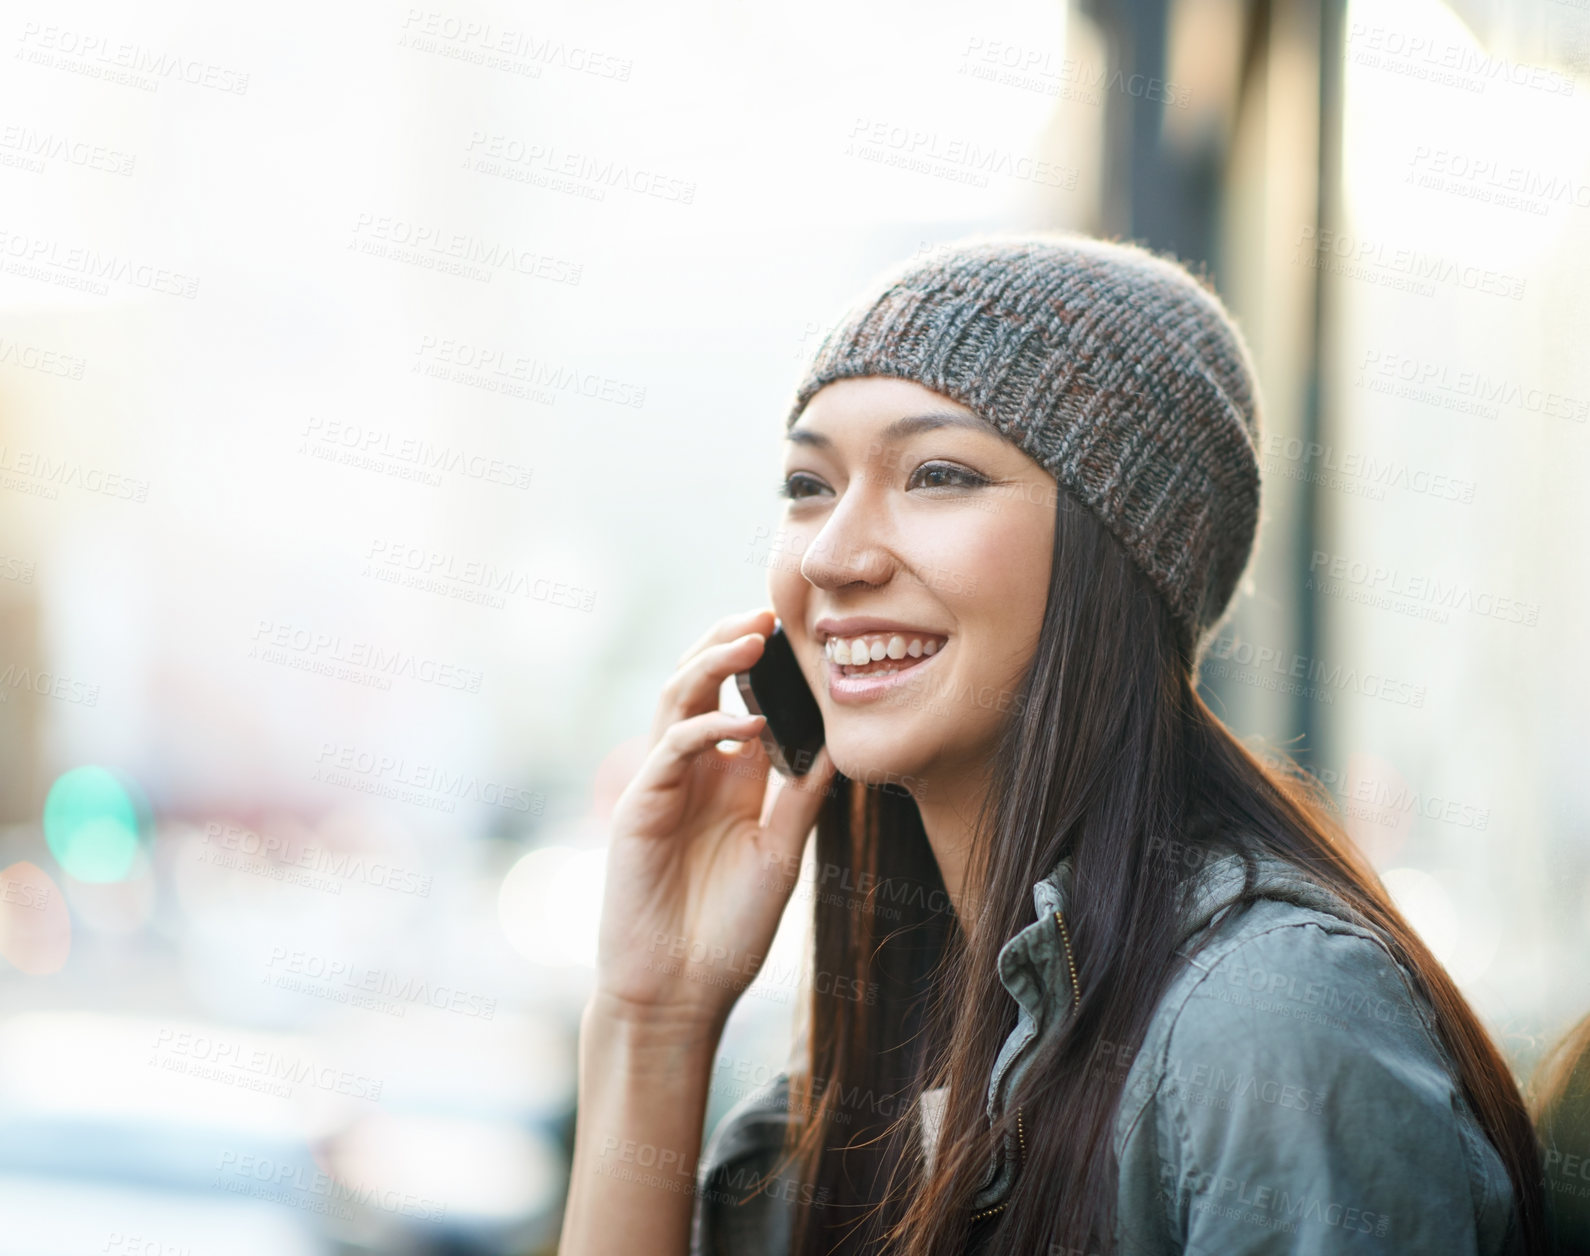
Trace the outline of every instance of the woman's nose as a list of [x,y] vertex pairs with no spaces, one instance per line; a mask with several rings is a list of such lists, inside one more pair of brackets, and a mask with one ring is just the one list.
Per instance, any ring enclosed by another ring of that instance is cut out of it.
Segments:
[[876,585],[887,582],[894,570],[894,556],[877,526],[877,513],[846,508],[846,503],[842,500],[807,546],[801,561],[801,574],[813,585],[827,589],[837,589],[853,583]]

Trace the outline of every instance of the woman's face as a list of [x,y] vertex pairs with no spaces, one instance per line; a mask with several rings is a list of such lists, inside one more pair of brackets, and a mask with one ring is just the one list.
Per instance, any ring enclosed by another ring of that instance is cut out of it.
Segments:
[[1053,476],[969,409],[921,385],[889,376],[835,380],[814,395],[790,430],[784,459],[786,514],[770,567],[769,595],[822,710],[829,753],[840,772],[869,784],[900,783],[921,799],[924,785],[982,770],[1004,720],[1011,718],[1017,685],[1036,648],[1052,561],[1056,482]]

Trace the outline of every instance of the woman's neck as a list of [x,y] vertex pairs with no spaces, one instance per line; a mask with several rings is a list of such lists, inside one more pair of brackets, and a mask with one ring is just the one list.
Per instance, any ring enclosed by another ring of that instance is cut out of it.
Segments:
[[969,935],[979,907],[973,887],[966,884],[967,868],[973,845],[975,821],[984,802],[988,785],[985,775],[939,773],[927,779],[913,792],[926,834],[949,899],[959,918],[963,932]]

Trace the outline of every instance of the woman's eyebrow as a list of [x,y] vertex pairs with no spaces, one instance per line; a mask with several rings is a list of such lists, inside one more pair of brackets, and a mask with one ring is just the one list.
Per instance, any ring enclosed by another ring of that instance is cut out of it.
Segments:
[[[951,411],[936,411],[898,418],[887,425],[880,434],[881,442],[889,443],[903,439],[922,431],[945,427],[963,427],[995,434],[997,429],[979,417]],[[819,432],[795,426],[787,431],[787,439],[798,444],[821,448],[830,448],[833,442],[829,437]]]

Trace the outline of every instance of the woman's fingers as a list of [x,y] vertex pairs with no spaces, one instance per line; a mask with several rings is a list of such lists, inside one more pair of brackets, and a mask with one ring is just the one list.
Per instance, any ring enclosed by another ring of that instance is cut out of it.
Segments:
[[669,726],[702,713],[718,709],[721,686],[731,674],[749,669],[760,657],[767,638],[762,634],[746,633],[726,641],[706,646],[692,657],[673,674],[663,688],[653,728],[654,741],[662,736]]
[[772,632],[775,620],[774,612],[764,608],[755,611],[738,613],[721,618],[687,650],[680,655],[676,663],[676,668],[681,668],[693,657],[708,646],[732,640],[749,632],[760,632],[767,636]]
[[763,723],[763,717],[712,710],[675,722],[667,728],[649,753],[631,785],[641,790],[664,791],[676,787],[686,778],[697,756],[720,740],[745,740],[758,735]]

